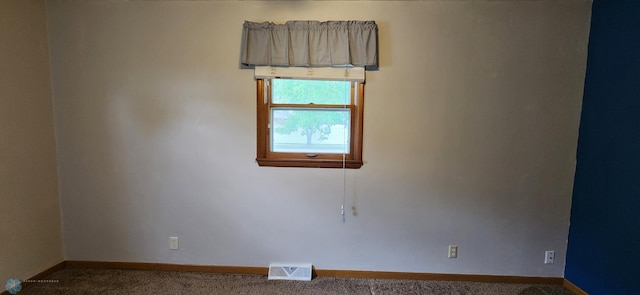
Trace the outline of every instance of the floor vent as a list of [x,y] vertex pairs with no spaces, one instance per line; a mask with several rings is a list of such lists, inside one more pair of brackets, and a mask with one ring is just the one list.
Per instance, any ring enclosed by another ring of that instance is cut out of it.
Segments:
[[269,267],[268,280],[293,280],[310,281],[312,277],[312,264],[285,264],[271,263]]

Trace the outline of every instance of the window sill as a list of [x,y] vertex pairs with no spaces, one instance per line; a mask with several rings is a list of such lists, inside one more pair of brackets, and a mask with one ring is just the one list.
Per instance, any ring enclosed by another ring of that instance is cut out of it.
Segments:
[[322,159],[279,159],[257,158],[256,160],[259,166],[274,167],[294,167],[317,168],[338,168],[359,169],[363,165],[363,161],[350,160],[346,160],[344,163],[342,160]]

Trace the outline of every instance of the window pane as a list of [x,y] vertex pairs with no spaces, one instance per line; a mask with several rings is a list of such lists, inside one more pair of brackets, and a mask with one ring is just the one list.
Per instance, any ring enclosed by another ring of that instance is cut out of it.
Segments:
[[349,154],[349,147],[350,113],[348,109],[323,110],[295,109],[290,109],[272,108],[271,137],[271,151],[276,152],[313,153],[326,153]]
[[338,104],[342,105],[350,103],[350,98],[351,82],[345,81],[327,81],[305,80],[283,79],[273,79],[272,82],[273,91],[272,96],[272,102],[278,104],[307,104],[311,103],[318,104]]

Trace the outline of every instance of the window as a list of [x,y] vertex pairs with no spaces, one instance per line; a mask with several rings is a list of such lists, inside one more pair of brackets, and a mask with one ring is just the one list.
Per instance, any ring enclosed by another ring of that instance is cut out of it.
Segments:
[[375,21],[288,21],[284,24],[244,21],[242,37],[241,60],[242,67],[254,67],[257,84],[257,161],[260,166],[358,168],[362,167],[363,112],[365,68],[372,70],[378,69],[378,33]]
[[343,168],[360,168],[362,164],[362,144],[364,83],[349,80],[266,77],[257,79],[257,161],[260,166]]

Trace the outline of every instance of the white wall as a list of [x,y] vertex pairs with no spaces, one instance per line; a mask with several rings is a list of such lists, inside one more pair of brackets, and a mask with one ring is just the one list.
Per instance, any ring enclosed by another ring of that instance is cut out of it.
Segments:
[[46,15],[44,0],[1,0],[0,5],[0,207],[2,220],[0,224],[0,281],[3,285],[9,279],[27,279],[62,261],[63,257],[60,205],[57,181],[54,123],[52,105]]
[[[312,262],[318,269],[334,269],[547,276],[563,276],[579,117],[584,76],[591,1],[259,1],[48,1],[59,153],[66,260],[138,261],[206,265],[266,266],[271,262]],[[380,70],[367,73],[364,143],[365,166],[355,170],[315,169],[257,167],[256,162],[255,84],[252,71],[239,68],[242,21],[306,20],[375,20],[379,26]],[[346,179],[347,223],[342,223],[339,209],[343,198],[343,179]],[[544,250],[556,250],[556,265],[543,265]],[[446,259],[448,244],[459,244],[459,259]],[[180,251],[169,250],[168,236],[180,236]]]

